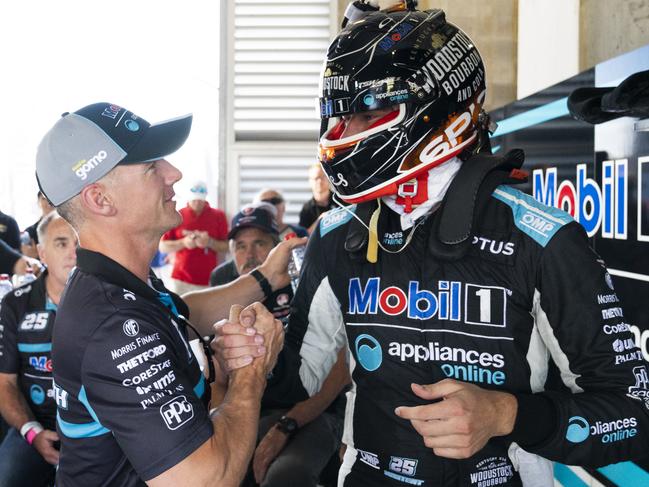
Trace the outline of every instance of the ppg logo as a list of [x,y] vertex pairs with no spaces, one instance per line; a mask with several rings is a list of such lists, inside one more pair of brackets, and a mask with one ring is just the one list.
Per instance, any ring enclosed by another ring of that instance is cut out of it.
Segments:
[[355,341],[355,349],[358,362],[359,362],[364,369],[371,372],[378,369],[382,362],[382,350],[378,341],[372,336],[365,334],[360,334]]
[[160,407],[160,413],[163,418],[169,430],[175,430],[192,419],[194,415],[193,405],[187,401],[186,396],[181,395],[166,403]]
[[567,440],[573,443],[581,443],[589,437],[590,433],[590,427],[587,421],[582,417],[578,416],[574,416],[569,419],[569,424],[566,435]]

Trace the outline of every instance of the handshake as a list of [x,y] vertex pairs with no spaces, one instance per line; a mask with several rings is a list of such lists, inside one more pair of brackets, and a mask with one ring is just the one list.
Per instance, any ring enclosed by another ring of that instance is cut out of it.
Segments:
[[214,325],[215,337],[211,345],[215,353],[216,369],[216,386],[228,387],[228,376],[231,381],[241,377],[247,380],[262,380],[264,384],[267,376],[275,366],[277,357],[283,346],[284,340],[284,332],[282,323],[273,316],[262,303],[256,302],[245,308],[239,305],[231,306],[229,320],[222,320]]

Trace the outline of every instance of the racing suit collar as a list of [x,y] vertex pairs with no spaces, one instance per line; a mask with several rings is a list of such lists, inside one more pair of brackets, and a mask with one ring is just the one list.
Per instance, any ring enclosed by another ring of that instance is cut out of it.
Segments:
[[151,301],[158,303],[158,292],[168,293],[172,298],[180,314],[184,316],[188,316],[189,312],[188,308],[182,299],[176,294],[166,289],[161,280],[150,270],[149,275],[151,286],[141,280],[127,269],[115,261],[100,253],[79,247],[77,250],[77,268],[86,273],[98,276],[103,280],[117,286],[130,291]]
[[428,174],[428,199],[423,203],[410,212],[406,212],[404,207],[400,204],[396,202],[397,195],[384,196],[382,199],[384,203],[401,217],[401,229],[406,230],[410,228],[422,217],[432,212],[437,208],[444,198],[451,183],[462,165],[462,161],[456,156],[445,163],[431,169]]

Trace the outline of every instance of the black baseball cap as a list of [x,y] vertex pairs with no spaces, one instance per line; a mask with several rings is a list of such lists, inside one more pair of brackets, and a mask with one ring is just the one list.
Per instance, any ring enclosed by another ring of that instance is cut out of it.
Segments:
[[89,105],[73,113],[65,113],[43,138],[38,148],[36,163],[36,175],[41,191],[54,206],[58,206],[78,194],[86,186],[98,180],[119,164],[128,164],[148,162],[162,158],[178,150],[185,143],[191,128],[192,118],[191,114],[164,121],[153,125],[124,108],[114,104],[103,102]]
[[233,239],[240,230],[247,228],[257,228],[276,237],[279,235],[278,229],[274,214],[274,207],[266,203],[258,203],[260,204],[244,206],[232,219],[231,228],[228,234],[228,239]]

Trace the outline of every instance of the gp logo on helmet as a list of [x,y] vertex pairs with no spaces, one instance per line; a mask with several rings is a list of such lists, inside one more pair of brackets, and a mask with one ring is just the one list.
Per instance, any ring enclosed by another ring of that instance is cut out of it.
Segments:
[[474,135],[474,128],[477,117],[476,107],[481,107],[486,96],[486,89],[477,95],[476,103],[471,103],[468,110],[454,117],[449,118],[448,124],[440,128],[430,141],[422,150],[419,156],[419,160],[424,164],[431,163],[445,154],[450,152],[460,144],[467,141],[467,135],[471,136]]

